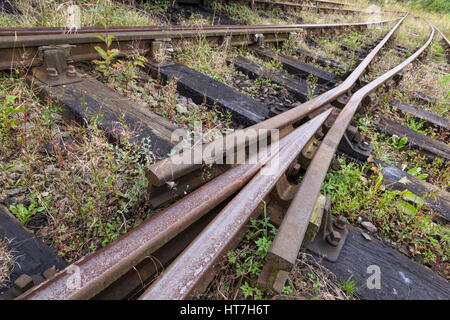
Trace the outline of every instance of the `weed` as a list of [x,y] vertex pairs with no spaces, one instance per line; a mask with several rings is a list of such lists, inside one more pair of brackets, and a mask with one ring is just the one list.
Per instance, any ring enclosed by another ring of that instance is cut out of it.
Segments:
[[[407,201],[413,198],[411,192],[407,190],[403,191],[387,190],[383,183],[383,175],[374,168],[373,175],[370,179],[364,177],[365,173],[372,172],[368,164],[360,165],[353,163],[346,163],[343,158],[339,158],[341,166],[340,170],[328,172],[322,187],[322,192],[331,194],[333,208],[337,215],[345,215],[352,221],[356,221],[360,216],[364,216],[375,224],[382,235],[396,242],[398,246],[405,244],[409,246],[411,255],[421,255],[426,263],[436,264],[440,262],[448,261],[448,256],[450,240],[450,233],[447,227],[437,224],[433,222],[434,212],[424,208],[424,202],[420,201],[413,205]],[[420,176],[420,169],[410,171]]]
[[316,75],[308,74],[306,82],[308,87],[307,90],[308,90],[307,95],[307,99],[309,100],[313,99],[316,95],[316,90],[317,86],[318,78]]
[[428,129],[424,130],[419,130],[424,126],[425,122],[426,121],[418,121],[413,117],[412,117],[407,114],[406,117],[407,123],[407,127],[410,128],[410,129],[422,134],[426,134],[430,131]]
[[36,201],[36,200],[34,195],[31,195],[30,198],[31,202],[27,209],[23,204],[22,205],[21,203],[16,206],[12,205],[8,209],[24,224],[26,224],[36,213],[44,211],[45,208],[38,203],[40,202]]
[[342,286],[345,291],[346,292],[351,295],[355,294],[357,290],[356,283],[357,285],[357,281],[352,279],[352,274],[348,279],[342,282]]
[[3,101],[0,100],[0,141],[4,142],[11,130],[16,128],[19,123],[18,119],[13,116],[18,113],[24,111],[22,109],[15,106],[16,96],[8,94],[7,93],[4,97]]
[[392,135],[391,140],[391,144],[394,149],[399,150],[406,146],[408,142],[408,138],[406,137],[400,137],[396,135]]
[[114,35],[108,34],[107,36],[97,35],[98,38],[106,44],[106,51],[99,46],[95,46],[95,50],[101,55],[102,60],[93,60],[93,62],[96,66],[95,69],[103,75],[108,83],[114,87],[120,84],[121,82],[126,84],[126,90],[129,86],[134,87],[131,83],[135,78],[139,67],[144,67],[144,63],[148,61],[145,57],[136,52],[130,56],[128,60],[120,60],[115,58],[119,55],[119,49],[110,49]]
[[239,252],[228,251],[228,262],[234,266],[237,278],[237,288],[241,289],[245,298],[250,297],[257,299],[261,299],[261,292],[256,286],[256,280],[262,270],[263,261],[269,249],[277,229],[270,223],[265,203],[264,204],[264,215],[259,219],[251,219],[248,233],[246,235],[242,243],[245,248]]
[[14,251],[7,247],[10,243],[10,239],[9,241],[6,237],[5,239],[0,239],[0,288],[4,287],[9,279],[12,272],[14,268],[15,262],[17,258]]

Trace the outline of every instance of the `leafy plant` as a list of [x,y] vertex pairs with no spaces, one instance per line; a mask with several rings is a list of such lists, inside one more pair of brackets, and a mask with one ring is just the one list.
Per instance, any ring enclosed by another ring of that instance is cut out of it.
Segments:
[[422,168],[418,167],[415,167],[408,170],[407,173],[412,175],[422,180],[426,179],[428,176],[428,174],[422,173],[421,175]]
[[247,281],[239,288],[241,289],[243,293],[245,298],[249,297],[253,297],[255,299],[261,299],[261,292],[258,288],[250,286],[247,282]]
[[391,138],[391,146],[396,149],[399,150],[406,146],[408,142],[408,138],[406,137],[401,137],[401,138],[396,135],[393,135]]
[[15,114],[24,111],[20,108],[15,107],[15,103],[16,97],[13,95],[6,94],[4,100],[0,104],[0,138],[4,136],[8,135],[11,129],[15,129],[19,124],[19,120],[13,116]]
[[38,202],[36,201],[34,197],[31,197],[31,202],[27,209],[22,203],[21,205],[21,203],[16,206],[12,205],[8,209],[24,224],[28,222],[36,213],[41,212],[45,209],[44,207],[40,206]]
[[101,72],[107,77],[113,75],[114,71],[112,65],[116,58],[119,54],[119,49],[109,49],[112,44],[112,40],[116,37],[110,33],[105,37],[99,34],[97,37],[98,38],[105,43],[106,47],[106,51],[98,45],[93,48],[101,55],[102,60],[93,60],[93,63],[97,65],[96,69]]
[[425,123],[425,121],[417,121],[414,118],[407,115],[407,127],[419,133],[425,134],[428,133],[429,130],[420,130],[423,126]]
[[263,260],[266,256],[276,232],[276,228],[270,223],[270,218],[267,216],[265,202],[264,204],[264,215],[259,219],[251,219],[250,222],[249,230],[244,239],[242,244],[244,245],[245,249],[239,252],[229,251],[228,254],[228,262],[235,267],[236,274],[239,280],[237,287],[241,289],[245,297],[252,297],[256,299],[261,299],[261,292],[258,288],[257,290],[256,281],[262,270],[263,264]]
[[310,74],[307,77],[307,96],[308,100],[309,100],[313,99],[316,95],[316,90],[318,79],[318,78],[316,75]]
[[352,294],[356,293],[357,289],[356,287],[357,281],[355,280],[351,280],[352,276],[350,276],[349,279],[346,280],[342,282],[342,287],[348,294]]

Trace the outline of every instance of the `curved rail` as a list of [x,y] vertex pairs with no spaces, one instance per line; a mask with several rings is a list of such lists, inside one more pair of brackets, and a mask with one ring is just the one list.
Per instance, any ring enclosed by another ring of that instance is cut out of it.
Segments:
[[420,55],[430,45],[436,30],[431,26],[432,30],[429,38],[423,46],[403,62],[394,68],[382,75],[354,93],[340,114],[320,145],[306,172],[301,184],[293,200],[292,201],[269,251],[266,260],[270,267],[270,281],[275,279],[279,271],[290,271],[295,262],[307,228],[308,223],[312,213],[324,179],[337,148],[350,122],[364,97],[374,91],[386,81],[390,79],[403,69]]
[[[104,248],[80,260],[59,273],[54,278],[20,297],[20,299],[87,299],[92,298],[146,257],[160,248],[189,226],[245,185],[262,167],[272,159],[278,150],[274,150],[270,147],[249,159],[244,164],[235,166],[224,173],[148,220],[135,229],[129,232]],[[82,285],[78,288],[68,289],[66,285],[72,275],[69,271],[75,267],[79,269]],[[303,126],[301,130],[304,136],[309,137],[305,143],[325,119],[318,118],[307,126]],[[294,140],[286,136],[280,141],[279,148],[283,148]]]
[[[245,129],[244,132],[249,130],[258,132],[262,130],[280,129],[296,122],[303,118],[307,114],[336,99],[343,94],[350,90],[355,83],[363,73],[378,52],[388,40],[406,17],[406,14],[373,50],[369,54],[347,78],[338,86],[302,104],[300,104],[290,110]],[[151,185],[160,186],[168,181],[172,181],[201,167],[201,165],[197,164],[183,163],[183,159],[187,157],[184,153],[188,151],[167,158],[149,166],[147,172],[147,176]],[[227,140],[233,142],[235,137],[243,132],[241,131],[228,135],[224,139],[218,139],[208,144],[208,148],[215,150],[221,150],[225,153],[235,147],[231,142],[227,144]],[[202,146],[198,146],[189,151],[193,154],[202,153]]]
[[[208,276],[213,269],[214,263],[230,249],[230,243],[256,207],[256,203],[261,201],[273,185],[271,179],[264,179],[259,173],[242,190],[213,221],[166,270],[139,299],[185,299],[203,290],[207,286]],[[357,109],[361,102],[365,97],[399,72],[420,55],[430,44],[434,35],[433,27],[430,37],[423,47],[399,65],[376,79],[355,93],[341,112],[321,144],[309,166],[301,185],[286,214],[266,258],[271,267],[271,273],[277,275],[279,270],[288,271],[294,265],[324,178],[338,145]],[[281,162],[286,164],[286,168],[293,158],[284,159],[288,150],[282,149],[280,153]],[[286,277],[288,273],[284,272],[281,275]]]
[[216,260],[223,256],[236,242],[236,236],[247,223],[253,213],[298,155],[306,144],[330,114],[332,110],[328,110],[321,114],[295,130],[286,137],[290,142],[278,151],[279,158],[270,161],[264,169],[272,171],[270,175],[261,170],[218,215],[202,232],[177,258],[155,282],[139,299],[151,300],[158,299],[174,300],[187,298],[198,288],[202,291],[205,285],[203,281],[212,272]]

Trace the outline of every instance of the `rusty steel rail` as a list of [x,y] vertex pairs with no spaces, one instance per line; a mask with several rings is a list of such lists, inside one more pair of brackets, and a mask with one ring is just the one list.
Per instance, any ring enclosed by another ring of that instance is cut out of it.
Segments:
[[369,94],[375,90],[385,82],[393,77],[424,52],[431,42],[435,33],[434,29],[431,25],[431,33],[429,38],[423,46],[403,62],[397,66],[366,85],[355,93],[353,95],[338,116],[335,122],[328,132],[318,149],[307,170],[300,186],[287,211],[273,242],[266,258],[266,265],[269,270],[269,274],[268,286],[271,286],[277,277],[286,277],[286,271],[289,272],[296,261],[298,253],[304,238],[306,230],[324,179],[337,148],[349,124],[357,110],[362,100]]
[[73,61],[79,61],[98,58],[100,54],[95,50],[96,46],[106,46],[99,40],[98,35],[112,34],[115,38],[110,49],[118,49],[121,55],[128,55],[136,45],[144,52],[150,50],[151,41],[169,39],[187,39],[205,37],[210,41],[219,43],[229,36],[232,45],[254,44],[253,34],[263,34],[265,42],[279,42],[288,39],[291,32],[297,32],[301,30],[312,31],[326,29],[335,30],[341,28],[365,28],[376,25],[393,22],[399,19],[392,19],[373,22],[367,22],[332,24],[307,24],[285,25],[237,26],[188,26],[166,27],[113,27],[108,29],[92,27],[78,29],[75,33],[69,33],[63,28],[38,28],[24,29],[20,28],[2,29],[0,39],[0,70],[8,70],[12,68],[37,66],[43,63],[42,58],[39,52],[39,47],[53,45],[76,45],[71,50],[71,57]]
[[446,43],[449,48],[450,46],[450,42],[447,37],[443,34],[444,33],[439,30],[441,29],[438,29],[434,24],[433,26],[438,32]]
[[299,9],[311,11],[316,11],[320,13],[326,13],[347,14],[362,14],[366,12],[358,10],[338,7],[329,7],[318,5],[305,4],[289,2],[282,2],[280,1],[274,2],[262,0],[247,0],[248,5],[254,5],[267,6],[276,8],[280,8],[284,9],[288,7],[296,9]]
[[[237,165],[227,171],[180,200],[105,247],[80,260],[59,273],[53,278],[19,297],[19,299],[55,299],[59,300],[74,299],[90,299],[99,293],[151,254],[160,248],[195,222],[201,218],[245,185],[257,171],[273,157],[274,151],[269,148],[263,149],[253,155],[243,164]],[[82,285],[78,288],[68,288],[66,284],[71,277],[73,268],[78,268]],[[280,148],[291,141],[285,137],[279,144]]]
[[[26,46],[65,44],[87,43],[92,42],[98,42],[97,34],[111,34],[115,36],[117,41],[163,39],[192,38],[202,36],[214,36],[245,35],[261,33],[264,34],[276,33],[280,34],[294,32],[303,29],[313,29],[359,27],[364,27],[391,22],[399,19],[399,18],[369,22],[340,23],[328,24],[301,24],[279,25],[250,25],[246,26],[238,25],[219,25],[213,26],[209,25],[199,26],[149,26],[127,27],[110,27],[106,29],[97,27],[84,27],[71,32],[66,28],[41,27],[21,28],[5,28],[0,31],[0,48],[10,48]],[[48,35],[53,35],[49,39]]]
[[305,3],[309,4],[313,3],[317,3],[325,5],[340,7],[343,7],[348,5],[345,3],[329,1],[321,0],[310,0],[302,1],[304,0],[300,0],[298,1],[293,1],[291,2],[298,3]]
[[[15,37],[31,35],[65,35],[70,38],[72,36],[82,34],[92,34],[88,40],[94,40],[95,35],[99,33],[104,34],[106,33],[118,36],[119,33],[124,36],[128,33],[142,32],[141,37],[146,40],[151,39],[155,39],[156,35],[150,32],[166,32],[163,38],[167,36],[174,38],[183,36],[188,37],[198,36],[198,32],[206,31],[215,32],[222,35],[226,32],[241,32],[245,33],[268,32],[292,32],[299,28],[311,29],[320,28],[328,28],[345,27],[370,25],[376,23],[383,23],[390,20],[382,20],[384,21],[372,22],[340,23],[336,24],[310,24],[268,25],[205,25],[167,26],[113,26],[106,28],[93,26],[91,27],[83,27],[75,30],[71,30],[65,27],[20,27],[2,28],[0,31],[0,36],[8,36]],[[46,40],[51,41],[51,39]]]
[[[406,17],[406,15],[400,19],[400,20],[386,36],[366,57],[350,75],[338,86],[302,104],[300,104],[288,111],[247,128],[243,131],[254,130],[257,132],[274,129],[281,129],[300,120],[309,113],[336,99],[350,90],[362,74],[378,52],[384,45]],[[176,179],[200,168],[202,164],[187,163],[183,163],[184,157],[189,157],[182,153],[162,160],[148,167],[146,173],[150,185],[160,186],[169,181],[172,181]],[[218,139],[208,144],[207,147],[213,150],[221,150],[225,153],[235,147],[235,143],[231,143],[238,134],[242,134],[241,130],[236,133],[227,135],[225,139]],[[202,146],[197,146],[192,149],[184,152],[190,152],[191,156],[202,151]]]
[[306,144],[330,114],[331,110],[328,110],[301,126],[284,138],[291,141],[282,147],[278,153],[278,158],[274,158],[264,167],[271,173],[260,171],[218,215],[184,251],[139,299],[184,299],[196,292],[202,291],[208,283],[203,283],[211,275],[215,264],[228,250],[239,243],[237,235],[244,227],[254,212],[297,156]]

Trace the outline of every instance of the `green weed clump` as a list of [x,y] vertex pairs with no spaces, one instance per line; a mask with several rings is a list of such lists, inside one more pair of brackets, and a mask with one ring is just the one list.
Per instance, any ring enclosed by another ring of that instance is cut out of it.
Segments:
[[[321,192],[332,195],[332,209],[338,215],[344,215],[352,221],[357,221],[359,216],[372,221],[382,235],[388,239],[394,241],[398,246],[406,245],[412,256],[422,256],[424,263],[434,264],[447,263],[450,241],[450,230],[446,227],[434,222],[435,213],[425,208],[424,202],[416,199],[417,204],[408,200],[415,198],[409,190],[401,191],[393,191],[386,189],[383,183],[383,175],[376,168],[370,178],[365,177],[371,168],[369,164],[361,165],[353,163],[346,163],[344,158],[339,158],[341,166],[339,170],[330,170],[327,174]],[[420,176],[420,170],[409,170],[412,175]]]

